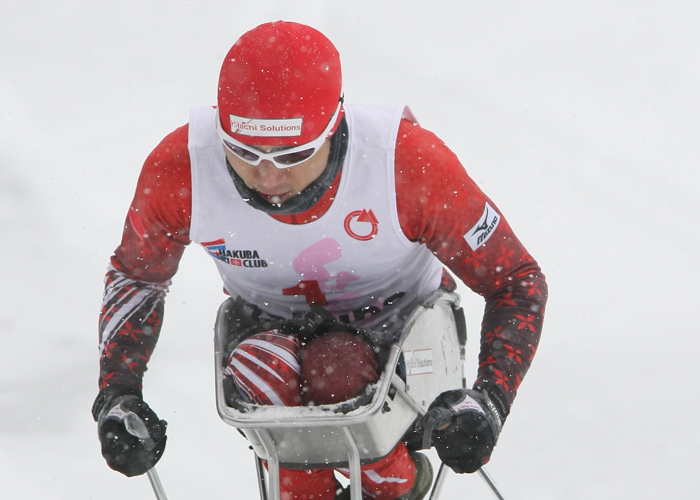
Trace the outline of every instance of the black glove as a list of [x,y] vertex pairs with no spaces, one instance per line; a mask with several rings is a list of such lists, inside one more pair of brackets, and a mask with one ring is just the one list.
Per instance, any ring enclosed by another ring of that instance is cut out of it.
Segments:
[[[93,409],[93,415],[98,423],[98,433],[101,444],[102,454],[110,468],[130,477],[144,474],[156,464],[163,454],[167,438],[166,434],[167,422],[159,419],[155,413],[141,397],[132,393],[117,395],[113,397],[105,396],[105,389],[98,396]],[[112,392],[125,392],[117,390]]]
[[431,440],[442,462],[458,473],[472,473],[488,462],[501,430],[506,411],[497,409],[496,405],[503,406],[502,394],[498,402],[494,403],[486,390],[459,389],[444,392],[438,396],[418,423],[418,430],[424,434],[423,448],[430,448]]

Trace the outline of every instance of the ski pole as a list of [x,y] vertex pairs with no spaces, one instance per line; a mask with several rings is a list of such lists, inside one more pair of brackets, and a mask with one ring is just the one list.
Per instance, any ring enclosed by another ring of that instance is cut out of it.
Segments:
[[149,479],[157,500],[167,500],[167,497],[163,488],[156,470],[154,465],[154,467],[148,470],[147,473]]
[[497,487],[493,479],[483,466],[478,469],[478,473],[482,478],[488,485],[499,500],[505,500],[504,496],[500,492]]
[[[145,448],[150,451],[155,447],[155,442],[151,437],[144,422],[136,413],[130,411],[125,414],[124,420],[125,426],[128,432],[141,440]],[[157,500],[168,500],[156,470],[155,466],[147,471],[147,475],[151,484]]]
[[446,478],[446,474],[448,469],[445,464],[441,462],[437,475],[433,484],[432,490],[430,494],[429,500],[437,500],[442,490]]

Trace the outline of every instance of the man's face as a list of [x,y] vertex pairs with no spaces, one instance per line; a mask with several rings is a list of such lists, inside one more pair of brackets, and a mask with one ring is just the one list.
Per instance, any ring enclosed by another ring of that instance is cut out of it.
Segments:
[[[285,169],[279,169],[271,161],[263,160],[256,166],[250,164],[238,157],[226,148],[224,150],[229,162],[235,171],[243,181],[247,187],[257,192],[272,204],[279,204],[296,195],[319,177],[326,167],[330,149],[330,140],[326,140],[316,153],[306,161]],[[271,152],[281,148],[276,148],[268,146],[258,146],[254,148],[264,152]]]

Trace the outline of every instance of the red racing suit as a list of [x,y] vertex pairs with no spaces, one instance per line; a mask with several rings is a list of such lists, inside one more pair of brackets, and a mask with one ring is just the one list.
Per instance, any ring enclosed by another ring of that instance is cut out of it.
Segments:
[[[500,388],[508,412],[523,378],[529,368],[539,342],[547,296],[547,284],[539,266],[515,236],[503,216],[485,244],[476,245],[464,236],[483,219],[484,206],[497,207],[474,182],[451,150],[436,135],[403,118],[399,127],[394,164],[398,215],[402,231],[408,239],[426,245],[440,262],[467,286],[486,300],[482,325],[478,371],[475,384],[489,384]],[[166,292],[189,240],[191,208],[191,175],[187,124],[167,135],[145,160],[124,227],[123,237],[112,258],[105,280],[105,293],[99,322],[100,348],[99,388],[118,383],[140,394],[143,376],[161,330]],[[342,168],[330,188],[312,208],[295,215],[269,215],[287,224],[304,224],[321,216],[332,203],[342,175]],[[454,289],[454,281],[445,272],[443,286]]]

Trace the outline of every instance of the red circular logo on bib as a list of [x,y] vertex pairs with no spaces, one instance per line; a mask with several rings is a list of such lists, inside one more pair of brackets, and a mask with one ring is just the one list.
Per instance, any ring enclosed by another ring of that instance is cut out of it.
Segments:
[[372,239],[378,233],[378,221],[372,211],[363,209],[350,212],[346,217],[344,223],[344,227],[347,233],[353,238],[362,241],[367,241]]

